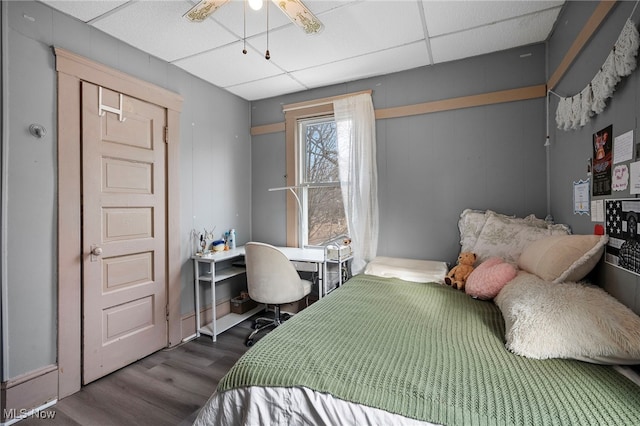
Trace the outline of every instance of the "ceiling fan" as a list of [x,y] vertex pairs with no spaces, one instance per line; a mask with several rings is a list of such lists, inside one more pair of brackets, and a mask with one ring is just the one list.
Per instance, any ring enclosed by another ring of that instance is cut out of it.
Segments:
[[[291,21],[302,29],[306,34],[314,34],[318,33],[323,29],[323,25],[303,3],[301,0],[271,0],[280,10],[288,16]],[[202,0],[189,10],[184,16],[192,22],[202,22],[218,9],[231,0]],[[247,0],[252,9],[257,10],[261,8],[263,0]]]

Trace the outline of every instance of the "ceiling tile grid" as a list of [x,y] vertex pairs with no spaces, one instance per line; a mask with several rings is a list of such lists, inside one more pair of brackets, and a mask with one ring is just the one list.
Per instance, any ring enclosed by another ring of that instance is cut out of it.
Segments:
[[535,14],[546,10],[561,7],[565,1],[536,1],[426,1],[422,2],[430,38],[487,25],[498,25],[505,21],[523,16]]
[[[183,16],[198,1],[180,0],[108,0],[104,1],[82,0],[71,1],[39,0],[51,7],[82,21],[111,36],[164,61],[169,62],[206,81],[248,100],[256,100],[323,86],[451,61],[545,41],[551,32],[564,1],[508,1],[354,0],[301,0],[325,26],[319,34],[307,35],[272,3],[280,0],[264,0],[262,10],[255,11],[246,6],[243,0],[231,0],[202,22],[191,22]],[[264,59],[268,47],[272,59]],[[248,52],[245,56],[242,51],[245,46]]]
[[[301,82],[308,88],[314,88],[376,76],[424,66],[428,64],[428,59],[424,45],[424,40],[413,43],[339,61],[306,69],[291,73],[291,75]],[[348,74],[349,78],[345,78]]]
[[93,25],[97,28],[144,51],[169,62],[216,48],[237,41],[236,37],[225,29],[218,25],[193,23],[181,17],[190,6],[185,2],[159,2],[142,1],[130,4],[119,12],[96,21]]
[[552,29],[553,21],[553,11],[545,11],[535,16],[550,15],[544,21],[547,25],[543,25],[540,19],[534,19],[530,14],[496,24],[489,24],[470,29],[432,38],[431,42],[433,57],[436,63],[446,62],[484,54],[532,44],[545,40]]
[[246,55],[242,53],[243,46],[241,41],[218,49],[175,62],[176,66],[180,67],[193,74],[220,87],[225,87],[263,79],[283,73],[282,69],[278,68],[275,62],[266,60],[263,53],[259,53],[255,51],[249,51]]

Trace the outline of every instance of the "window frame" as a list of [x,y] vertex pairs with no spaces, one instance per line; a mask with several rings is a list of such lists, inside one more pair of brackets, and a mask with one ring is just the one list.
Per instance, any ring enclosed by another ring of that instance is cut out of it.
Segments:
[[[299,123],[300,120],[318,118],[324,116],[333,116],[334,112],[332,103],[324,103],[322,104],[285,110],[285,133],[286,155],[286,186],[295,186],[302,180],[301,177],[302,168],[300,164],[301,154],[300,147],[298,143]],[[294,195],[287,191],[286,206],[286,245],[292,247],[301,247],[303,235],[300,232],[300,224],[297,201]],[[300,201],[303,204],[303,192],[299,191]]]
[[[313,100],[283,105],[283,110],[285,117],[285,124],[286,176],[286,186],[291,187],[295,186],[299,179],[299,170],[298,163],[300,156],[297,142],[298,124],[298,119],[312,118],[324,115],[329,115],[334,116],[333,101],[339,99],[359,94],[365,93],[372,94],[372,90],[361,91],[334,96]],[[290,247],[300,247],[299,222],[298,206],[296,198],[290,191],[286,191],[286,245]]]
[[307,174],[308,168],[306,147],[303,147],[306,131],[306,126],[313,125],[319,123],[331,121],[335,123],[335,118],[333,114],[326,114],[313,117],[300,118],[296,121],[298,127],[296,137],[296,143],[298,148],[297,167],[297,176],[296,185],[299,187],[298,194],[301,204],[301,216],[307,218],[306,229],[299,228],[299,237],[298,245],[301,247],[323,247],[317,244],[310,244],[309,239],[310,224],[309,221],[309,190],[321,188],[325,187],[330,188],[336,188],[340,189],[340,184],[339,180],[328,182],[315,182],[309,180]]

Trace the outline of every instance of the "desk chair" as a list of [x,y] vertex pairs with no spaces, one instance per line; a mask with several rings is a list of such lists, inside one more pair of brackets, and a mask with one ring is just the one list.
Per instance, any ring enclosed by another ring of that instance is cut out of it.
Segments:
[[275,247],[267,244],[255,242],[247,242],[245,246],[245,259],[248,291],[250,298],[261,304],[274,305],[274,318],[258,318],[255,323],[255,330],[247,337],[246,346],[253,346],[254,338],[259,332],[268,328],[274,328],[281,324],[283,319],[280,312],[281,305],[297,301],[307,296],[311,291],[311,282],[301,279],[295,268],[286,255]]

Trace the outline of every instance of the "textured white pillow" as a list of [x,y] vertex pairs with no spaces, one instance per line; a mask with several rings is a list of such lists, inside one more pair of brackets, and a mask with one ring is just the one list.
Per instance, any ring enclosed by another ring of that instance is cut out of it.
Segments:
[[499,257],[512,264],[517,264],[519,258],[524,249],[532,242],[553,235],[567,235],[567,229],[533,226],[526,223],[523,220],[515,221],[511,218],[506,218],[495,215],[489,215],[485,223],[472,251],[478,256],[477,265],[490,257]]
[[458,225],[460,236],[461,252],[472,252],[478,238],[487,218],[484,211],[478,210],[466,209],[461,213]]
[[509,223],[524,224],[541,228],[547,228],[548,224],[544,219],[537,218],[533,213],[523,218],[501,214],[491,210],[487,210],[485,214],[487,217],[494,216],[504,220]]
[[502,312],[505,322],[506,347],[515,354],[535,359],[564,358],[575,359],[598,364],[640,364],[640,318],[635,313],[598,287],[566,282],[559,284],[550,283],[526,272],[519,272],[518,276],[508,283],[499,293],[494,300]]
[[596,265],[601,257],[608,239],[606,235],[559,235],[544,238],[533,242],[524,249],[518,261],[518,266],[522,269],[536,275],[544,280],[558,283],[566,281],[578,281],[585,277]]

